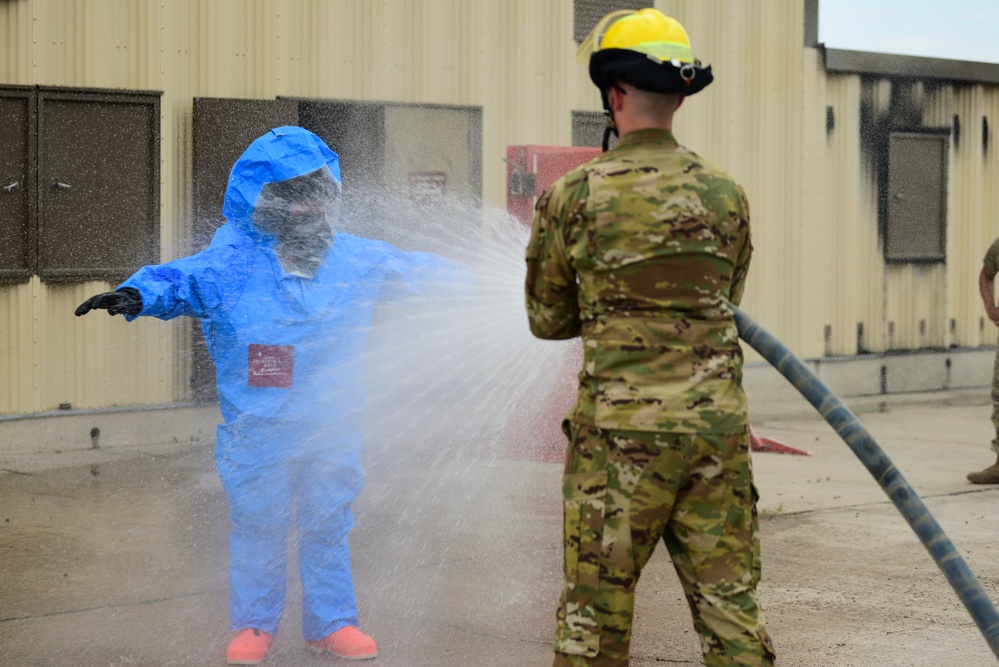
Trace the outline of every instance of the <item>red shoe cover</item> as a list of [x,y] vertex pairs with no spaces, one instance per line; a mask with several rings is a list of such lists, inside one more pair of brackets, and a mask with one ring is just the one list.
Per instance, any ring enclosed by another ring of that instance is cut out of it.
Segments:
[[363,660],[375,658],[377,654],[376,644],[373,639],[352,626],[347,626],[333,633],[322,640],[314,642],[307,642],[309,649],[316,652],[328,652],[345,659]]
[[229,665],[258,665],[263,661],[273,644],[274,637],[257,629],[243,629],[230,643],[227,650],[227,660]]

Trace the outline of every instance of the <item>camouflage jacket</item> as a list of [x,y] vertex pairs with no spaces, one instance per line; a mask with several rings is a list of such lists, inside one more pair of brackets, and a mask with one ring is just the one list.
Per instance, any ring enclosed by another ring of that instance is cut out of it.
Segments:
[[538,200],[527,258],[526,298],[530,327],[535,336],[551,340],[583,336],[584,358],[577,401],[569,419],[607,429],[674,432],[735,433],[747,429],[747,407],[742,385],[742,354],[734,321],[725,301],[740,302],[751,253],[748,203],[742,188],[725,173],[678,144],[670,131],[642,130],[626,134],[614,149],[563,176]]

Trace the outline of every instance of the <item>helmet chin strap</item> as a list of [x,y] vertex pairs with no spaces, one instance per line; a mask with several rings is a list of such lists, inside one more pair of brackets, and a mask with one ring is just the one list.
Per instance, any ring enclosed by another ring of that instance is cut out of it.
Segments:
[[610,137],[612,132],[616,138],[618,136],[618,132],[613,120],[612,113],[609,110],[605,111],[606,123],[603,136],[602,145],[602,151],[605,152],[609,150]]

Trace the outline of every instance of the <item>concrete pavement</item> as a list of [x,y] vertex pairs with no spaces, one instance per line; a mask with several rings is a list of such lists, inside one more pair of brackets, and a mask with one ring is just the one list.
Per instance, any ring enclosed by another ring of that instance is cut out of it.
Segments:
[[[111,447],[73,453],[73,459],[50,454],[0,461],[0,665],[13,667],[223,665],[227,639],[227,522],[225,498],[215,475],[210,444],[200,441],[133,449]],[[525,459],[502,444],[436,442],[407,449],[370,444],[366,453],[368,483],[357,504],[352,545],[362,627],[378,640],[380,655],[373,664],[382,667],[521,666],[550,664],[554,608],[560,585],[561,518],[558,463]],[[760,592],[783,666],[995,665],[995,658],[924,549],[854,455],[807,405],[753,398],[753,423],[758,433],[810,451],[810,456],[754,454],[763,533],[764,580]],[[964,474],[993,462],[987,389],[852,400],[849,404],[917,491],[994,598],[999,597],[999,559],[995,558],[999,488],[970,486]],[[665,549],[658,550],[640,582],[632,665],[701,665],[697,641]],[[337,664],[306,652],[300,638],[300,589],[291,566],[286,616],[267,666]]]

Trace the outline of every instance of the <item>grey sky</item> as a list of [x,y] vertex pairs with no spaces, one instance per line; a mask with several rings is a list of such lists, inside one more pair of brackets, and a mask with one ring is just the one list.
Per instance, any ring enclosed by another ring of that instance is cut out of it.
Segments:
[[999,63],[999,0],[871,0],[819,0],[819,40],[830,48],[925,56],[946,59]]

